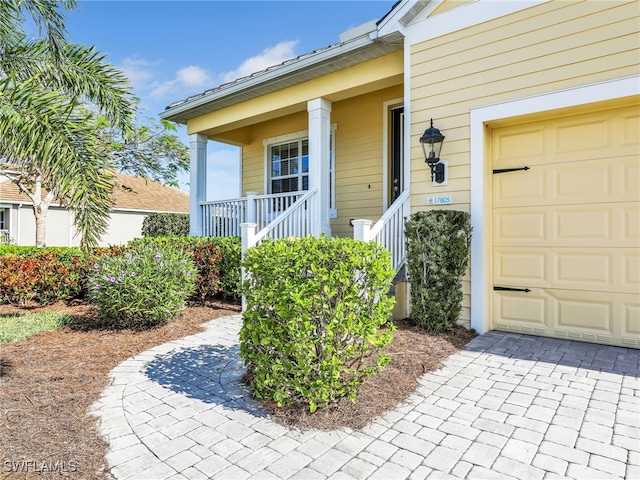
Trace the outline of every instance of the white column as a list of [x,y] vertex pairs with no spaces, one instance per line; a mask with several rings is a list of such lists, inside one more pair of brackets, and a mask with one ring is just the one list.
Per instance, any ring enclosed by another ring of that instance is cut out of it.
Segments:
[[330,218],[330,179],[329,175],[330,141],[330,135],[331,129],[330,122],[331,102],[321,98],[308,101],[309,147],[309,185],[310,189],[317,187],[318,191],[315,210],[316,216],[312,221],[312,234],[317,235],[323,233],[331,237]]
[[189,136],[190,142],[190,235],[195,236],[203,236],[203,217],[200,204],[206,200],[207,179],[206,163],[207,153],[206,149],[208,140],[207,136],[200,134],[192,134]]

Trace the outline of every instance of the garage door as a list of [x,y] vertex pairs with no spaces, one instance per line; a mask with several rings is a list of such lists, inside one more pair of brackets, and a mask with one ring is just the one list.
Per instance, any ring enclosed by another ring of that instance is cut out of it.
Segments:
[[492,318],[495,329],[634,347],[640,347],[640,141],[639,110],[636,106],[496,128],[492,138],[493,237],[492,244],[493,281]]

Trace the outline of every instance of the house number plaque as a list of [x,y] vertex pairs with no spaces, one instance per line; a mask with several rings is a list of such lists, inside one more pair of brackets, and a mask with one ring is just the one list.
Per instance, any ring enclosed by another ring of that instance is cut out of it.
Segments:
[[452,200],[451,196],[446,195],[448,196],[440,196],[428,197],[427,200],[427,205],[440,205],[451,204]]

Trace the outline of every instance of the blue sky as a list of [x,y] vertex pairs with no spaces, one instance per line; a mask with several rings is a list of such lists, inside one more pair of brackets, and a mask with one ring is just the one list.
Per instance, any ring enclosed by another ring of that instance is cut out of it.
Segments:
[[[339,33],[372,20],[380,20],[395,2],[386,0],[332,1],[240,1],[142,1],[114,0],[108,1],[82,0],[77,9],[68,13],[67,24],[70,40],[95,46],[99,51],[108,55],[107,60],[123,70],[130,80],[136,95],[141,101],[142,117],[156,117],[168,104],[299,55],[338,42]],[[211,142],[208,151],[210,166],[208,198],[213,200],[239,197],[238,156],[236,148]],[[188,190],[188,174],[181,178],[182,189]],[[183,126],[179,131],[180,138],[186,143],[187,135]]]

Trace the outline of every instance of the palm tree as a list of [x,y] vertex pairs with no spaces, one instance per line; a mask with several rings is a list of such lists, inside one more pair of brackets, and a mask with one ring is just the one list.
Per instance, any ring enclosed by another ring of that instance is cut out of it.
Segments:
[[[1,0],[0,5],[0,158],[4,162],[5,172],[33,201],[36,224],[36,245],[44,246],[47,208],[55,197],[72,211],[76,228],[82,236],[81,245],[94,246],[106,229],[110,209],[113,205],[114,163],[102,146],[100,134],[105,120],[110,127],[118,129],[125,137],[134,131],[133,123],[136,100],[131,93],[125,76],[92,47],[69,43],[65,38],[64,19],[60,9],[70,9],[76,6],[76,0]],[[39,29],[40,38],[28,39],[23,26],[28,16]]]

